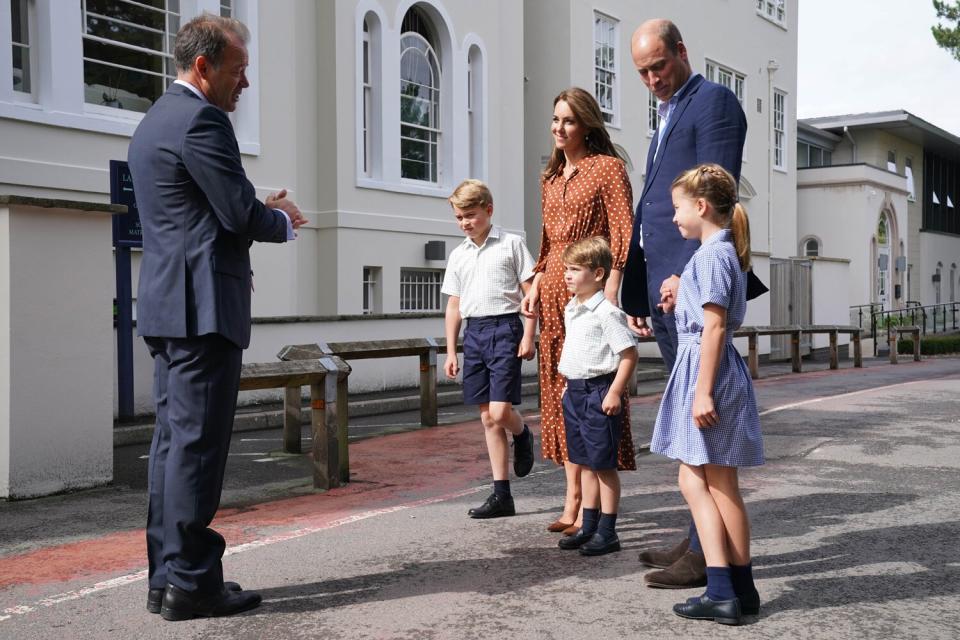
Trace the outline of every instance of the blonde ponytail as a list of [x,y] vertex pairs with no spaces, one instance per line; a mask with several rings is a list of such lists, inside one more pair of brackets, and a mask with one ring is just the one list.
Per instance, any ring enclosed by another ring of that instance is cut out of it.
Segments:
[[734,206],[730,226],[731,232],[733,239],[741,270],[746,271],[751,267],[750,232],[749,223],[746,210],[739,201]]

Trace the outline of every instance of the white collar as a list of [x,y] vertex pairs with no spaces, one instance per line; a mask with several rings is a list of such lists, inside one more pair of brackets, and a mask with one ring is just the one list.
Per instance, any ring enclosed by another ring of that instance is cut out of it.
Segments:
[[208,102],[204,94],[197,87],[186,81],[178,78],[179,79],[174,80],[174,83],[187,87],[193,93],[203,101]]

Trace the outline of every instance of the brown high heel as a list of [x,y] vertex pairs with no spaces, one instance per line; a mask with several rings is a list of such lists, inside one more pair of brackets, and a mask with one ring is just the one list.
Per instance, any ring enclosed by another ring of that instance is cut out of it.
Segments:
[[556,533],[564,531],[572,525],[571,523],[564,522],[558,519],[552,523],[547,526],[547,531]]

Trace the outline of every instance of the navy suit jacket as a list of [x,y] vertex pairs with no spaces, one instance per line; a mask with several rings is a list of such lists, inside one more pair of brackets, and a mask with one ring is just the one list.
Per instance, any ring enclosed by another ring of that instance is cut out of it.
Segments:
[[283,213],[270,209],[256,199],[254,187],[245,176],[234,131],[226,113],[180,84],[172,84],[145,115],[134,134],[127,154],[143,231],[143,247],[137,303],[138,335],[151,337],[184,338],[218,333],[241,348],[249,346],[250,336],[251,274],[249,248],[251,241],[285,242],[288,223]]
[[[650,316],[650,300],[659,301],[662,281],[674,274],[679,275],[699,245],[699,241],[684,239],[672,220],[674,214],[669,186],[679,174],[701,163],[716,163],[727,169],[739,181],[747,125],[744,113],[733,92],[696,74],[689,81],[678,96],[678,101],[660,140],[660,152],[654,157],[656,149],[656,133],[648,153],[645,181],[636,212],[628,259],[624,269],[621,296],[622,309],[629,315],[643,317]],[[640,247],[641,224],[644,247]]]

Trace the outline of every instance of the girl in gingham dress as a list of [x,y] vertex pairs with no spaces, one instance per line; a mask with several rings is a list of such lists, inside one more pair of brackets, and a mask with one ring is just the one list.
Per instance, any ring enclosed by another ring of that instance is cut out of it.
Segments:
[[737,201],[737,185],[733,177],[719,165],[706,163],[681,174],[672,185],[674,220],[684,238],[700,240],[701,245],[683,270],[674,310],[679,338],[677,358],[656,421],[651,451],[680,460],[679,487],[693,514],[707,563],[707,593],[674,606],[674,612],[682,617],[711,620],[726,624],[739,624],[742,615],[757,615],[760,601],[752,579],[749,520],[739,491],[737,467],[764,464],[763,447],[755,396],[748,370],[732,342],[734,331],[741,326],[746,310],[746,271],[750,265],[749,226],[745,211]]

